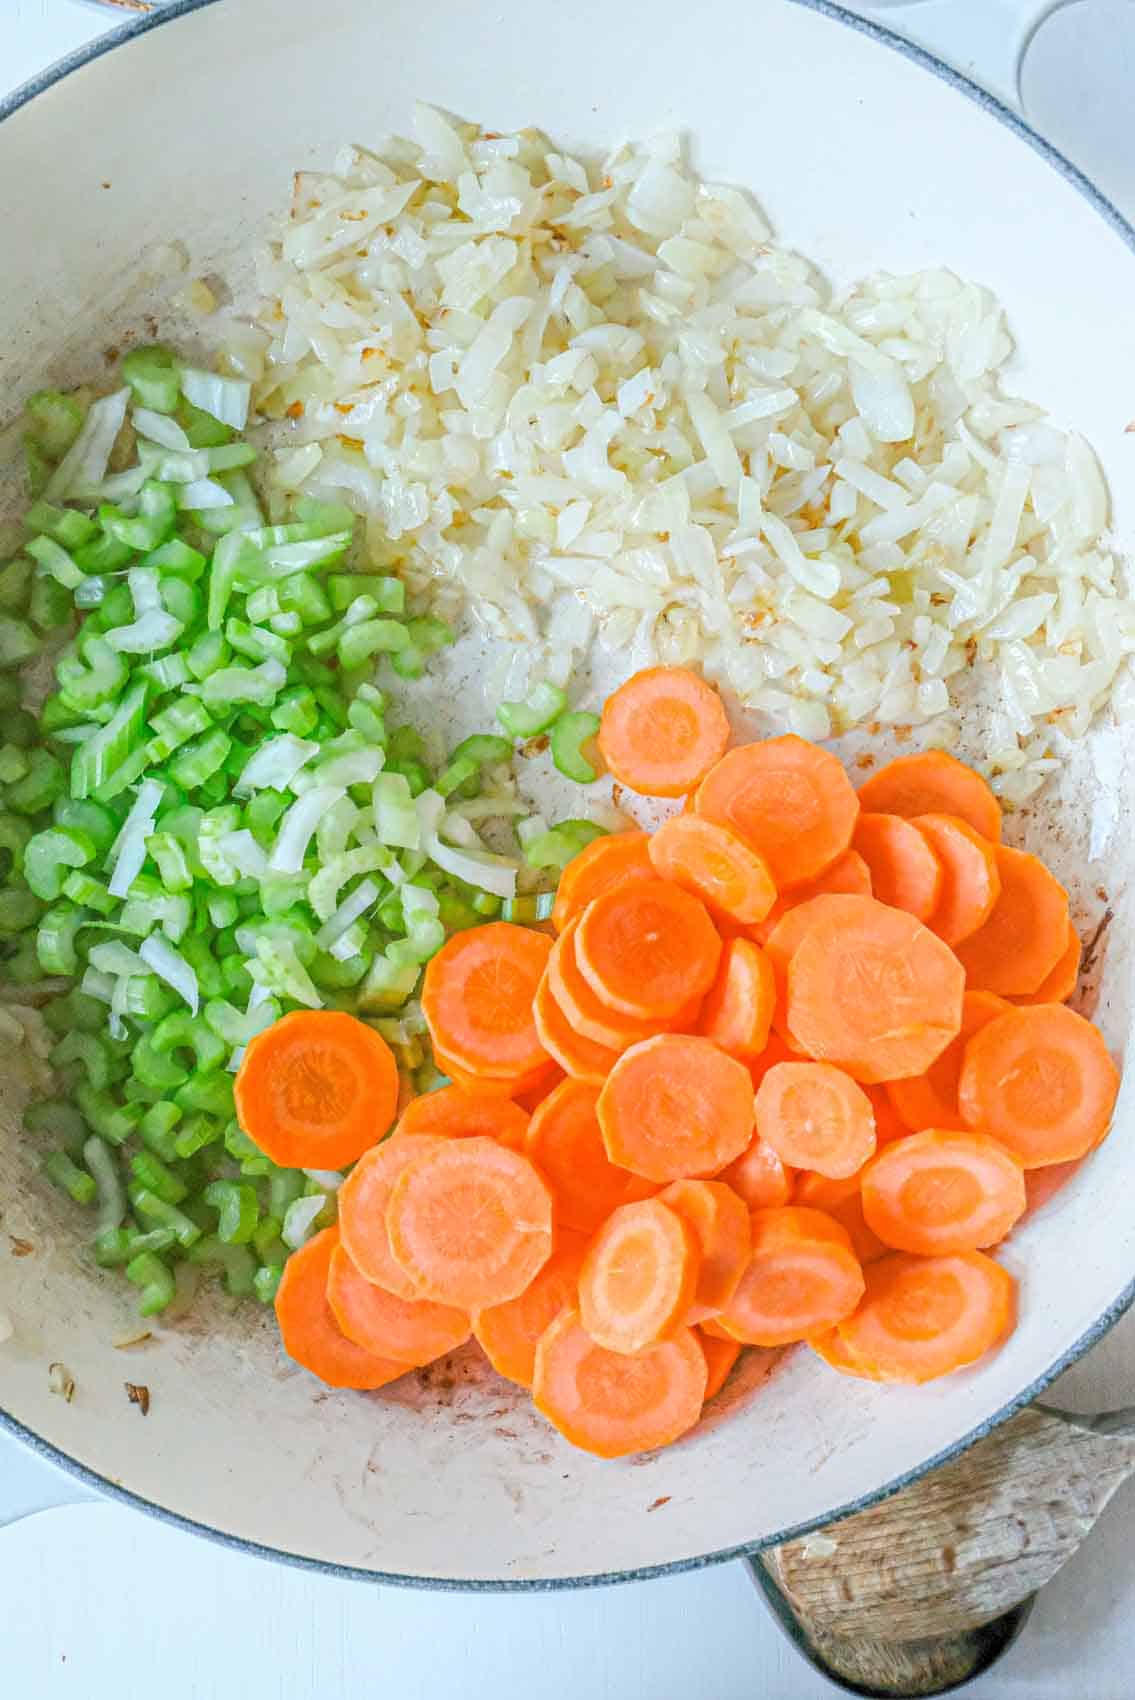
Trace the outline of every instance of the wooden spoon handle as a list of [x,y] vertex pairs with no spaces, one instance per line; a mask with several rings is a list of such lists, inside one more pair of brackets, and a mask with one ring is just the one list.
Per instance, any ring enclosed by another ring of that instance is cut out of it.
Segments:
[[822,1530],[770,1550],[753,1561],[755,1580],[805,1655],[853,1693],[886,1695],[939,1693],[987,1667],[1018,1633],[1032,1598],[1076,1550],[1116,1490],[1135,1468],[1135,1409],[1086,1418],[1035,1405],[993,1431],[960,1457],[885,1500]]

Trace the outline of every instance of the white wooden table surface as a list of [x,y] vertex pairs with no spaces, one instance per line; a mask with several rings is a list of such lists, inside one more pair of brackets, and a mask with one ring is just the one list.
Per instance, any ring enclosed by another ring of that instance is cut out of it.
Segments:
[[[320,1578],[227,1551],[103,1502],[8,1439],[0,1438],[0,1695],[48,1700],[101,1700],[160,1691],[164,1700],[304,1700],[355,1693],[401,1700],[498,1700],[522,1693],[531,1700],[823,1700],[834,1691],[795,1657],[755,1598],[745,1571],[736,1565],[624,1588],[555,1595],[474,1597],[381,1589]],[[1026,1635],[996,1670],[966,1692],[979,1700],[1126,1700],[1135,1689],[1135,1488],[1119,1494],[1086,1545],[1043,1595]],[[1131,94],[1135,84],[1135,0],[1078,0],[1044,26],[1025,65],[1023,84],[1032,118],[1086,169],[1135,218],[1135,152],[1130,143]],[[862,0],[853,6],[930,45],[1003,95],[1013,93],[1024,25],[1043,9],[1044,0]],[[0,0],[0,96],[109,27],[114,15],[76,0]],[[1131,1315],[1053,1390],[1052,1400],[1082,1411],[1135,1403],[1135,1319]]]

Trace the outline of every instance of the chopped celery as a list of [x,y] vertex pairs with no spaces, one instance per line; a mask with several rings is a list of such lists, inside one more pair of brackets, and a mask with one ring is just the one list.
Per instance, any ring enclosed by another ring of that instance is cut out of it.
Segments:
[[600,723],[598,715],[581,711],[562,714],[551,730],[551,751],[556,768],[566,777],[578,783],[589,784],[598,779],[598,771],[588,759],[584,747],[598,735]]
[[538,684],[524,702],[503,702],[497,708],[496,717],[510,737],[529,738],[548,730],[567,707],[567,695],[561,688],[549,683]]

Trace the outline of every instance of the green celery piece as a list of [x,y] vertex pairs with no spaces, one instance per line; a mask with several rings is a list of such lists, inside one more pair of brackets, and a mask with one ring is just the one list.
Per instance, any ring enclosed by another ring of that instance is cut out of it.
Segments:
[[135,1154],[130,1161],[130,1171],[137,1183],[152,1192],[166,1204],[179,1205],[188,1196],[188,1188],[171,1167],[151,1150],[144,1150]]
[[133,1255],[125,1266],[126,1278],[139,1289],[139,1314],[144,1318],[160,1313],[172,1302],[176,1291],[176,1283],[172,1272],[155,1252],[146,1250]]
[[84,799],[104,785],[107,779],[133,754],[143,730],[147,691],[145,684],[135,684],[127,690],[111,719],[76,750],[71,766],[70,791],[73,798]]
[[227,1180],[217,1180],[206,1187],[203,1196],[206,1203],[218,1211],[217,1237],[226,1245],[244,1244],[251,1240],[259,1218],[259,1203],[254,1186]]
[[50,807],[66,790],[66,776],[59,759],[44,749],[35,749],[30,754],[28,771],[24,777],[8,788],[5,799],[6,808],[20,814],[35,815]]
[[157,570],[164,576],[195,583],[203,577],[208,563],[206,556],[186,543],[182,538],[174,536],[145,556],[139,564],[146,568]]
[[26,612],[34,573],[33,563],[25,557],[17,557],[4,564],[0,571],[0,613],[18,616]]
[[69,553],[51,538],[44,534],[30,540],[25,546],[26,552],[37,564],[41,571],[69,590],[74,591],[83,581],[84,573]]
[[[134,551],[127,546],[111,538],[103,532],[96,537],[75,549],[74,554],[75,563],[85,575],[96,576],[118,572],[134,559]],[[130,604],[127,600],[127,619],[129,615]]]
[[111,896],[105,884],[83,871],[75,871],[66,877],[62,886],[62,896],[79,906],[92,910],[104,919],[110,916],[117,907],[120,900]]
[[97,632],[86,631],[70,652],[65,652],[56,665],[56,674],[61,692],[67,704],[81,710],[87,710],[112,701],[124,686],[128,676],[128,664]]
[[93,1132],[110,1144],[120,1147],[134,1133],[144,1114],[142,1105],[136,1103],[119,1105],[105,1087],[98,1087],[92,1081],[78,1085],[75,1095],[78,1105]]
[[581,711],[575,711],[562,714],[551,729],[551,752],[555,766],[564,776],[578,783],[589,784],[598,779],[598,772],[584,753],[584,745],[597,736],[600,725],[599,717],[594,714]]
[[64,1191],[78,1204],[86,1206],[95,1203],[98,1190],[95,1180],[86,1170],[79,1168],[65,1151],[57,1150],[45,1155],[42,1163],[43,1171],[52,1184]]
[[198,682],[202,682],[213,673],[225,666],[231,658],[231,650],[220,631],[209,631],[197,638],[185,656],[189,671]]
[[77,439],[85,417],[85,410],[75,396],[51,389],[34,392],[25,403],[25,414],[29,434],[36,446],[50,462],[59,462]]
[[184,628],[189,629],[199,621],[202,611],[202,597],[196,585],[187,579],[170,574],[159,583],[159,593],[162,604],[166,611],[181,622]]
[[256,1266],[254,1255],[247,1245],[227,1245],[218,1238],[207,1236],[191,1248],[188,1255],[192,1262],[218,1267],[223,1271],[225,1290],[233,1297],[249,1297],[253,1295]]
[[194,876],[181,843],[169,831],[158,831],[146,840],[147,853],[157,865],[163,886],[171,893],[187,892],[193,887]]
[[147,1022],[155,1022],[179,1006],[180,1000],[178,995],[154,974],[131,976],[128,982],[125,1014]]
[[70,622],[73,612],[73,599],[71,593],[51,578],[37,578],[32,588],[29,607],[29,618],[38,631],[44,635],[58,631]]
[[174,1144],[178,1157],[188,1159],[221,1139],[222,1124],[211,1116],[198,1112],[187,1117],[174,1137]]
[[29,760],[22,750],[14,746],[6,744],[0,747],[0,785],[7,786],[23,778],[29,770]]
[[135,1182],[128,1187],[128,1193],[134,1212],[141,1220],[172,1231],[179,1245],[187,1248],[200,1239],[203,1230],[179,1206],[169,1203],[148,1188]]
[[33,893],[47,903],[59,899],[65,875],[63,869],[81,869],[96,856],[96,846],[93,840],[79,828],[52,827],[35,834],[25,847],[24,876]]
[[41,646],[41,639],[27,622],[3,614],[0,618],[0,669],[12,669],[20,667],[38,653]]
[[34,534],[45,534],[69,552],[98,536],[98,526],[89,516],[73,509],[59,507],[45,501],[34,503],[24,517],[24,527]]
[[187,791],[200,787],[223,767],[232,747],[232,740],[219,727],[215,727],[203,736],[185,746],[169,765],[169,772],[175,783]]
[[318,723],[319,712],[314,693],[307,686],[295,686],[283,691],[270,713],[271,724],[279,731],[288,732],[303,738],[309,737]]
[[138,347],[130,351],[124,358],[122,364],[122,376],[133,392],[137,403],[155,412],[172,415],[177,407],[180,395],[180,374],[176,356],[167,348],[157,344]]
[[154,1029],[150,1037],[150,1045],[158,1056],[169,1056],[176,1052],[188,1049],[193,1053],[197,1070],[203,1074],[220,1067],[225,1058],[225,1047],[200,1016],[195,1017],[184,1011],[178,1011],[164,1018]]
[[562,823],[528,841],[524,851],[526,861],[534,868],[562,870],[590,841],[605,835],[605,829],[586,822],[573,820]]
[[45,973],[53,975],[73,975],[79,970],[76,943],[78,932],[93,919],[90,912],[69,902],[59,902],[42,914],[36,934],[36,949],[39,962]]
[[129,516],[112,504],[103,504],[99,509],[98,518],[104,532],[113,539],[138,552],[154,551],[172,538],[176,526],[177,506],[174,489],[170,484],[150,479],[143,484],[137,500],[137,512]]
[[350,574],[329,574],[326,582],[332,610],[337,613],[344,613],[357,596],[366,595],[373,599],[380,614],[401,615],[405,609],[405,586],[397,577],[385,575]]
[[63,796],[56,803],[53,810],[54,823],[61,828],[78,830],[94,843],[97,857],[101,859],[108,854],[119,830],[119,824],[110,810],[92,800],[78,800]]
[[0,811],[0,878],[9,879],[13,873],[21,877],[25,850],[33,831],[29,822],[7,812]]
[[174,1161],[178,1155],[173,1136],[182,1116],[181,1108],[168,1100],[162,1100],[150,1106],[141,1117],[137,1130],[146,1147],[167,1163]]
[[23,1128],[32,1133],[45,1133],[57,1140],[72,1158],[81,1155],[87,1135],[86,1123],[75,1106],[61,1099],[43,1099],[28,1104],[23,1113]]
[[235,435],[233,429],[183,398],[178,408],[178,419],[186,433],[193,449],[206,449],[222,446],[232,441]]
[[149,758],[156,763],[163,762],[190,739],[207,732],[212,728],[212,718],[203,704],[191,698],[180,698],[152,718],[150,728],[152,734],[148,747]]

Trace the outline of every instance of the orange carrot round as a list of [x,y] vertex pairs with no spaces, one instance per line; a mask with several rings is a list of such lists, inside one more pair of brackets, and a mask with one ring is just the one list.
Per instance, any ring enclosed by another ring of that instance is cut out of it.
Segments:
[[807,1345],[827,1364],[841,1373],[861,1379],[879,1381],[883,1378],[858,1360],[851,1352],[844,1341],[839,1326],[808,1336]]
[[838,1334],[853,1363],[864,1366],[856,1372],[891,1382],[923,1383],[972,1365],[1003,1340],[1014,1324],[1016,1284],[1004,1269],[979,1250],[933,1257],[920,1257],[896,1251],[866,1270],[866,1295],[854,1315],[839,1324]]
[[537,991],[534,1009],[537,1031],[544,1047],[569,1076],[590,1084],[601,1085],[620,1053],[609,1047],[595,1043],[575,1028],[555,998],[549,973],[545,972]]
[[787,1026],[788,972],[790,963],[802,939],[817,921],[839,917],[858,918],[862,913],[860,905],[865,900],[850,893],[822,893],[787,910],[766,940],[764,948],[773,971],[776,997],[773,1024],[780,1038],[793,1054],[799,1055],[800,1048]]
[[752,1213],[752,1253],[741,1282],[719,1319],[729,1333],[743,1343],[771,1347],[794,1343],[837,1323],[854,1311],[864,1292],[864,1277],[845,1230],[826,1214],[812,1209],[790,1206]]
[[333,1252],[328,1271],[327,1300],[339,1326],[346,1337],[373,1354],[412,1367],[425,1365],[462,1345],[471,1335],[471,1319],[466,1312],[425,1299],[402,1299],[367,1281],[355,1266],[341,1243]]
[[1028,1170],[1078,1159],[1102,1140],[1109,1127],[1121,1079],[1101,1034],[1091,1023],[1062,1004],[1021,1006],[1010,1010],[981,1029],[967,1044],[957,1093],[963,1118],[970,1127],[986,1133],[1014,1152]]
[[716,978],[701,1008],[699,1031],[730,1054],[744,1061],[756,1060],[766,1048],[775,1007],[776,984],[771,962],[758,945],[746,938],[738,937],[725,941]]
[[583,1236],[557,1230],[553,1252],[547,1262],[519,1297],[477,1312],[473,1319],[474,1334],[496,1372],[526,1389],[532,1387],[536,1348],[540,1337],[563,1310],[576,1308],[579,1276],[588,1241]]
[[411,1101],[397,1123],[395,1134],[400,1137],[405,1134],[435,1135],[441,1137],[491,1137],[514,1149],[522,1149],[528,1126],[528,1115],[510,1100],[481,1092],[470,1092],[456,1086],[448,1086],[419,1096]]
[[528,1133],[526,1153],[553,1190],[558,1224],[586,1234],[594,1233],[616,1207],[643,1196],[646,1184],[609,1160],[597,1117],[598,1089],[570,1078],[562,1082],[533,1114]]
[[799,906],[816,896],[846,894],[871,897],[873,893],[871,875],[866,860],[854,849],[848,849],[814,879],[794,886],[778,899],[762,922],[746,929],[748,936],[763,946],[777,924],[789,910]]
[[659,1029],[696,1025],[701,1001],[696,1000],[672,1020],[661,1021],[639,1020],[616,1012],[603,1003],[580,971],[576,947],[579,919],[572,919],[567,925],[553,947],[548,966],[549,989],[566,1018],[575,1031],[591,1042],[620,1054],[631,1045],[656,1035]]
[[740,1155],[749,1143],[753,1129],[752,1081],[744,1066],[701,1037],[663,1035],[629,1048],[615,1065],[599,1096],[597,1112],[611,1162],[660,1184],[693,1176],[713,1176]]
[[861,1265],[865,1266],[886,1254],[890,1248],[869,1228],[864,1215],[859,1176],[836,1180],[812,1173],[804,1173],[799,1176],[793,1201],[802,1206],[822,1211],[829,1215],[847,1232],[853,1252]]
[[713,913],[741,926],[762,921],[776,901],[777,891],[765,861],[729,828],[693,813],[675,816],[662,824],[649,840],[649,855],[659,877],[673,882],[702,900]]
[[633,1355],[672,1335],[683,1323],[694,1299],[700,1262],[697,1238],[686,1221],[656,1197],[617,1207],[591,1242],[579,1273],[579,1320],[595,1343],[609,1351]]
[[433,1044],[470,1073],[520,1076],[549,1062],[536,1029],[532,1005],[551,950],[551,941],[542,933],[501,921],[454,934],[426,966],[421,1001]]
[[484,1138],[443,1141],[414,1158],[396,1179],[386,1209],[386,1224],[393,1256],[424,1297],[472,1312],[518,1297],[549,1258],[552,1245],[552,1194],[529,1159]]
[[697,675],[684,668],[657,667],[637,672],[609,697],[603,707],[598,742],[605,763],[619,782],[644,795],[673,798],[693,789],[725,751],[730,735],[728,720],[716,690]]
[[767,1072],[756,1093],[755,1110],[757,1134],[790,1166],[816,1172],[834,1180],[855,1175],[875,1152],[876,1142],[873,1107],[863,1088],[840,1069],[824,1062],[781,1062]]
[[969,986],[1009,996],[1033,994],[1057,965],[1067,947],[1068,899],[1066,891],[1037,857],[999,844],[995,850],[1000,893],[985,923],[957,946],[957,955],[964,968]]
[[750,1210],[785,1205],[792,1202],[796,1171],[786,1166],[772,1149],[755,1133],[749,1145],[739,1158],[722,1170],[718,1178],[738,1194]]
[[1036,991],[1030,994],[1019,994],[1013,1001],[1020,1003],[1064,1003],[1073,996],[1078,982],[1081,956],[1081,942],[1074,925],[1069,921],[1066,947],[1064,952]]
[[316,1235],[287,1259],[276,1295],[275,1309],[284,1349],[292,1359],[330,1386],[370,1391],[384,1386],[407,1373],[407,1364],[378,1357],[344,1336],[327,1300],[327,1279],[332,1256],[340,1240],[337,1230],[331,1227]]
[[989,918],[1000,894],[1001,885],[997,854],[998,846],[980,835],[964,820],[946,815],[927,814],[915,817],[911,824],[922,836],[938,861],[941,872],[939,901],[926,922],[945,942],[953,946],[975,933]]
[[606,1351],[589,1338],[575,1311],[565,1311],[549,1326],[537,1345],[532,1396],[538,1410],[574,1445],[604,1458],[617,1458],[670,1444],[695,1425],[700,1415],[708,1379],[706,1357],[692,1330],[685,1328],[669,1339],[632,1356]]
[[700,1259],[696,1287],[688,1320],[692,1322],[717,1313],[728,1302],[741,1278],[751,1249],[750,1212],[743,1200],[728,1186],[719,1181],[681,1180],[671,1183],[659,1196],[660,1200],[684,1220],[696,1239]]
[[385,1135],[395,1117],[398,1097],[398,1070],[393,1054],[381,1035],[356,1018],[341,1012],[301,1010],[284,1016],[250,1041],[235,1080],[234,1095],[239,1125],[265,1155],[282,1167],[339,1169],[353,1162]]
[[866,811],[887,813],[909,818],[927,814],[943,814],[961,818],[984,838],[996,843],[1001,837],[1001,810],[993,792],[981,776],[944,751],[932,750],[896,758],[865,781],[859,790],[860,805]]
[[896,1250],[929,1255],[988,1248],[1002,1241],[1025,1211],[1026,1201],[1023,1166],[1016,1156],[985,1134],[927,1129],[890,1146],[867,1167],[861,1182],[864,1215],[870,1227],[886,1245]]
[[730,1339],[724,1340],[707,1334],[698,1328],[694,1330],[706,1361],[708,1376],[703,1402],[708,1403],[723,1387],[737,1361],[742,1348],[739,1343]]
[[703,780],[696,797],[697,814],[730,827],[764,858],[778,889],[814,879],[849,847],[859,809],[857,797],[837,757],[792,734],[742,746],[727,753]]
[[556,932],[562,932],[570,920],[578,916],[593,899],[636,879],[655,879],[657,875],[648,853],[648,835],[641,831],[625,831],[595,839],[568,862],[560,877],[552,917]]
[[960,1029],[965,975],[949,947],[913,917],[869,899],[831,897],[813,900],[816,905],[843,905],[839,913],[821,915],[808,927],[789,963],[787,1025],[796,1040],[811,1057],[837,1064],[862,1083],[875,1083],[924,1073]]
[[550,1057],[537,1067],[520,1073],[496,1075],[480,1069],[474,1073],[444,1050],[438,1043],[432,1046],[434,1059],[439,1071],[446,1075],[452,1084],[469,1095],[517,1101],[523,1109],[523,1100],[532,1093],[541,1094],[549,1089],[563,1073]]
[[723,945],[703,904],[674,884],[659,880],[634,883],[597,899],[583,912],[575,936],[575,954],[579,969],[597,997],[611,1009],[634,1020],[655,1022],[673,1017],[694,999],[705,995],[713,981]]
[[863,858],[869,870],[872,894],[881,902],[906,911],[926,922],[938,904],[942,881],[942,869],[931,845],[912,823],[898,815],[865,812],[860,814],[852,841],[853,847]]
[[367,1280],[382,1287],[395,1296],[407,1300],[420,1296],[417,1286],[394,1259],[387,1232],[386,1213],[392,1188],[405,1167],[418,1156],[444,1142],[443,1136],[400,1132],[362,1157],[337,1193],[340,1234],[350,1258]]
[[958,1035],[923,1075],[888,1083],[884,1089],[887,1098],[903,1124],[902,1132],[919,1131],[928,1128],[961,1130],[967,1126],[958,1103],[958,1086],[967,1043],[976,1032],[1012,1006],[994,993],[968,991],[964,994],[961,1027]]

